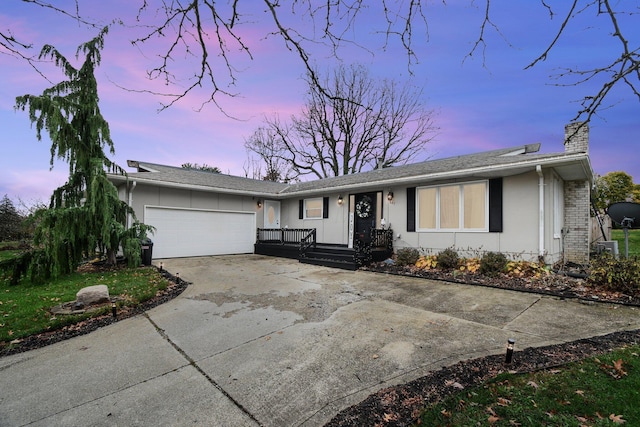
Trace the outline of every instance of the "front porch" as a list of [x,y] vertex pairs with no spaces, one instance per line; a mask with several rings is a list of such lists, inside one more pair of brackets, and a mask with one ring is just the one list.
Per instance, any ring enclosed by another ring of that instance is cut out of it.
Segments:
[[302,229],[274,228],[264,229],[258,228],[254,252],[258,254],[296,259],[303,263],[319,265],[350,270],[356,270],[360,267],[370,263],[383,260],[391,256],[393,252],[393,231],[389,229],[371,229],[371,235],[363,239],[356,239],[352,248],[347,245],[322,243],[316,241],[316,229]]

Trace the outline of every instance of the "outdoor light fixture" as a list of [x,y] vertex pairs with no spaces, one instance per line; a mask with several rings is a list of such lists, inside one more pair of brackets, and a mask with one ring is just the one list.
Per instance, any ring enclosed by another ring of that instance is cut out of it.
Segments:
[[512,357],[513,355],[515,340],[511,338],[509,340],[508,338],[508,343],[507,348],[505,362],[506,364],[510,364],[512,361]]
[[392,202],[394,198],[394,195],[392,191],[389,191],[387,195],[387,200],[390,202]]
[[342,206],[344,201],[342,195],[340,195],[337,200],[338,205]]
[[260,208],[262,207],[262,200],[258,200],[257,203],[257,207]]
[[159,269],[161,273],[163,270],[163,262],[160,262],[160,264]]
[[179,284],[180,284],[180,277],[178,272],[177,271],[175,278],[176,276],[176,283]]
[[112,315],[113,318],[116,319],[117,315],[116,303],[113,301],[111,305]]

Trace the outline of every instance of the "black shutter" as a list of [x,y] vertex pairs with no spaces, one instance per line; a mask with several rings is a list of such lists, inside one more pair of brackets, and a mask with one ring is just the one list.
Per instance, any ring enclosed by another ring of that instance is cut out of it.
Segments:
[[329,197],[324,197],[323,200],[323,218],[325,218],[325,219],[329,217]]
[[503,209],[502,205],[503,193],[503,179],[501,178],[489,179],[489,232],[503,232]]
[[299,219],[303,219],[304,217],[304,201],[305,200],[301,199],[299,201]]
[[416,222],[415,224],[416,216],[416,187],[411,187],[407,189],[407,206],[406,210],[407,216],[407,230],[412,232],[416,230]]

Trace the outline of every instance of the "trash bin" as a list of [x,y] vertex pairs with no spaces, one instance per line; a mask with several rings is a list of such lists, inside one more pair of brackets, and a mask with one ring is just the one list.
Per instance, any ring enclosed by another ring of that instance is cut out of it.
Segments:
[[141,246],[141,252],[142,264],[149,266],[152,264],[152,257],[153,243],[150,239],[146,238],[140,240]]

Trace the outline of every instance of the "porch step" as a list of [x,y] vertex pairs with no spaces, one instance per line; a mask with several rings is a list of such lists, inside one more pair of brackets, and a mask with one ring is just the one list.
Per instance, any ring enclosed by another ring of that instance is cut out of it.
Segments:
[[307,251],[305,257],[300,258],[300,262],[304,263],[351,270],[356,270],[357,268],[354,259],[354,250],[349,248],[345,245],[317,244],[315,248]]
[[332,259],[320,258],[308,258],[300,258],[298,262],[302,263],[340,269],[354,271],[358,269],[352,258],[350,261]]

